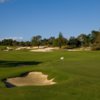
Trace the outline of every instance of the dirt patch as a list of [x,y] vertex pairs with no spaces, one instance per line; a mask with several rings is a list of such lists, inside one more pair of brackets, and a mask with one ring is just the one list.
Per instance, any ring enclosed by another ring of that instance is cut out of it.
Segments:
[[10,78],[9,77],[6,81],[6,82],[15,86],[37,86],[50,85],[56,84],[56,82],[54,82],[54,79],[50,79],[49,81],[48,76],[49,75],[46,75],[41,72],[32,72],[28,73],[26,76],[22,77]]

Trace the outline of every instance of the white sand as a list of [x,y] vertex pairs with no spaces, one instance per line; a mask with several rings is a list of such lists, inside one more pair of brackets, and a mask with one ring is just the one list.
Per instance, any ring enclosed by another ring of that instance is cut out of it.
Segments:
[[54,50],[58,50],[60,48],[55,48],[50,47],[46,48],[42,48],[44,49],[41,48],[32,50],[29,51],[36,52],[52,52]]
[[28,49],[28,50],[32,48],[30,47],[19,47],[14,50],[19,50]]
[[13,85],[18,86],[37,86],[48,85],[52,85],[57,83],[53,81],[55,79],[52,79],[48,80],[48,75],[45,75],[41,72],[30,72],[27,76],[23,77],[10,78],[8,80],[7,78],[7,82]]

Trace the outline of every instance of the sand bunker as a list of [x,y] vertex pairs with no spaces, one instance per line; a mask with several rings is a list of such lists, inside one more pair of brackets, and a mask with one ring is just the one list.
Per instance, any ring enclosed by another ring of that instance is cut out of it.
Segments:
[[48,85],[52,85],[57,83],[53,81],[55,79],[52,79],[48,80],[48,75],[45,75],[41,72],[32,72],[28,73],[25,77],[22,77],[10,78],[5,81],[15,86],[37,86]]
[[29,51],[36,52],[52,52],[54,50],[58,50],[59,48],[54,47],[56,48],[49,47],[47,48],[40,48],[32,50]]

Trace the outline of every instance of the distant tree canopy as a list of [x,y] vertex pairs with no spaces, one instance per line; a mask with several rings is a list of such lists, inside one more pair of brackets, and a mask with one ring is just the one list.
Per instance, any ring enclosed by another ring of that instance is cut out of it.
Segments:
[[92,44],[93,50],[100,50],[100,32],[98,31],[92,31],[92,40],[93,46]]
[[86,35],[88,34],[80,34],[79,36],[75,37],[71,37],[68,39],[62,35],[64,34],[60,32],[60,34],[59,32],[57,39],[56,37],[52,37],[52,35],[50,38],[46,38],[42,39],[42,36],[38,35],[32,37],[31,41],[20,41],[9,39],[5,39],[1,41],[0,40],[0,45],[9,46],[37,46],[39,47],[40,45],[43,46],[59,47],[60,48],[64,47],[71,48],[86,47],[92,47],[93,50],[100,50],[100,31],[97,31],[93,30],[90,34]]
[[5,39],[1,41],[0,40],[0,45],[9,46],[31,46],[31,42],[29,41],[18,41],[11,39]]
[[2,40],[1,44],[4,45],[12,46],[17,45],[17,41],[15,40],[9,39],[5,39],[3,40]]
[[33,46],[38,46],[39,47],[40,46],[42,41],[41,42],[42,36],[38,35],[37,36],[33,36],[31,41]]
[[90,40],[88,35],[84,34],[80,34],[77,38],[81,44],[82,47],[86,47],[89,46],[90,41],[88,40]]
[[81,46],[81,42],[76,38],[74,37],[70,37],[70,38],[68,42],[69,48],[76,48]]
[[62,33],[60,32],[58,37],[57,40],[59,48],[60,48],[65,45],[67,45],[67,39],[65,38],[64,37]]

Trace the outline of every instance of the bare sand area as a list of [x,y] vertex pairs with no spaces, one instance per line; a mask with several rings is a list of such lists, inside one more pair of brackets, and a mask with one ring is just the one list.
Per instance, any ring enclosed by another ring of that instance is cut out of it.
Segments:
[[31,50],[29,51],[36,52],[52,52],[54,50],[58,50],[60,48],[49,47],[47,48],[40,48]]
[[15,86],[37,86],[50,85],[56,84],[56,82],[54,82],[54,78],[49,80],[48,77],[48,75],[46,75],[41,72],[29,72],[26,76],[22,77],[9,78],[5,81]]

